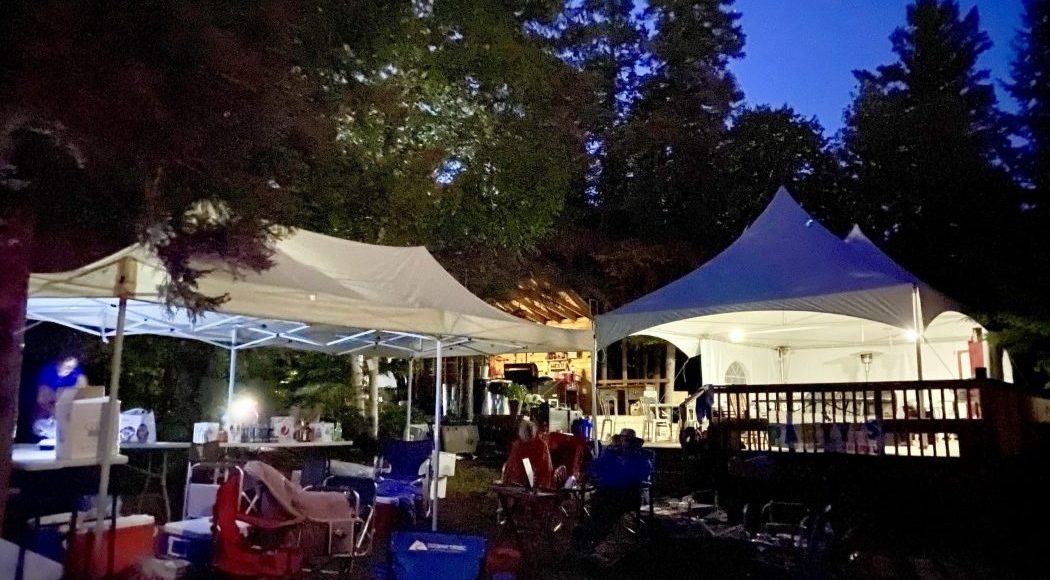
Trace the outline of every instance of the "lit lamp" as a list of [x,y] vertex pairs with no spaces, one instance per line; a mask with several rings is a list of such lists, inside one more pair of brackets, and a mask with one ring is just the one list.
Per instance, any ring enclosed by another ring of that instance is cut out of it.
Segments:
[[859,355],[862,364],[864,368],[865,376],[865,382],[868,382],[871,364],[873,359],[874,354],[871,352],[864,352]]
[[229,412],[229,417],[231,424],[238,425],[256,424],[259,418],[258,403],[255,399],[249,396],[242,395],[232,401]]

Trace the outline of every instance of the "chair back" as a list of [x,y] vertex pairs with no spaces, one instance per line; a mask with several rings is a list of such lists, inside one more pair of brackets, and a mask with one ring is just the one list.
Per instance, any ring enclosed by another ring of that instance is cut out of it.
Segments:
[[551,456],[552,466],[556,469],[564,466],[567,476],[573,476],[578,479],[582,473],[586,444],[586,440],[564,433],[547,433],[547,440]]
[[434,447],[432,440],[412,441],[405,441],[394,439],[384,439],[381,444],[379,457],[382,463],[389,465],[390,471],[382,475],[385,478],[406,481],[413,481],[419,478],[420,467],[431,457]]
[[641,398],[641,405],[644,418],[649,421],[657,419],[655,408],[656,403],[657,405],[657,400],[655,396],[649,396],[647,391]]
[[329,474],[329,467],[327,459],[319,457],[304,459],[299,482],[302,487],[322,485],[322,483]]
[[187,470],[186,482],[184,490],[183,510],[182,519],[189,519],[211,516],[216,500],[216,495],[221,483],[229,479],[231,472],[240,470],[237,465],[225,463],[191,463]]
[[230,576],[245,577],[287,577],[295,573],[302,567],[302,552],[296,547],[286,547],[282,546],[271,552],[255,549],[241,533],[236,523],[241,516],[243,475],[239,469],[231,469],[228,473],[226,479],[218,488],[212,513],[213,521],[212,529],[214,550],[213,563],[216,570]]
[[219,441],[212,441],[205,443],[192,443],[190,449],[190,463],[216,463],[220,461],[223,453]]
[[354,492],[356,498],[355,515],[360,518],[367,519],[374,507],[377,491],[377,485],[374,479],[361,477],[337,476],[331,476],[325,479],[320,489],[330,491]]

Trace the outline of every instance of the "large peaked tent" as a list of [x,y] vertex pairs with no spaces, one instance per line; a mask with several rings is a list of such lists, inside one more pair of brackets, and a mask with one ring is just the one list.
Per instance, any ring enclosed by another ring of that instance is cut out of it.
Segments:
[[[978,324],[957,311],[960,307],[894,262],[856,228],[842,241],[802,209],[784,188],[780,188],[767,208],[734,243],[695,271],[596,320],[596,342],[599,349],[630,335],[644,334],[667,340],[691,357],[700,355],[704,383],[747,382],[824,382],[921,378],[925,368],[928,378],[958,377],[962,351]],[[861,377],[861,353],[870,353],[876,362],[874,375],[868,363]]]

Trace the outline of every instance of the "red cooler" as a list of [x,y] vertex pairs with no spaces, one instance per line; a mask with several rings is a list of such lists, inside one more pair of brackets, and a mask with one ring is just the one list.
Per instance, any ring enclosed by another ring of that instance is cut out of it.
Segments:
[[[117,575],[128,571],[140,562],[153,556],[156,529],[154,517],[146,515],[134,515],[117,518],[114,552],[113,573]],[[94,522],[89,522],[78,526],[74,540],[66,555],[66,576],[72,578],[97,579],[107,576],[107,565],[109,554],[109,543],[113,532],[111,520],[106,519],[102,546],[95,547]]]

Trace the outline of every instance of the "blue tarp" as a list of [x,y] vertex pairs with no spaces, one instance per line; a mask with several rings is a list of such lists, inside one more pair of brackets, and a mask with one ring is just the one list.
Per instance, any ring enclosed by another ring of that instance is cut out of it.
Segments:
[[928,322],[942,312],[955,309],[949,301],[898,265],[861,234],[845,241],[838,238],[805,211],[782,187],[767,207],[745,232],[725,250],[691,273],[614,311],[596,317],[596,333],[599,349],[627,336],[663,325],[666,331],[670,323],[713,314],[754,311],[803,311],[846,315],[904,328],[914,326],[913,289],[919,288],[924,322]]

